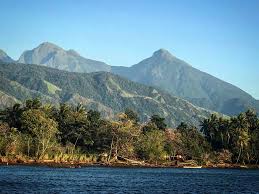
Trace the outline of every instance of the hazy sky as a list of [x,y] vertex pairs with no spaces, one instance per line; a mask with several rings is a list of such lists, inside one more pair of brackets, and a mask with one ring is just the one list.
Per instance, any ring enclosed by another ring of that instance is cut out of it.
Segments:
[[167,49],[174,55],[184,60],[199,69],[233,84],[239,87],[259,99],[259,0],[219,0],[215,1],[203,0],[181,0],[177,1],[169,0],[134,0],[102,1],[94,0],[90,1],[84,0],[46,0],[42,1],[28,0],[2,0],[0,6],[1,27],[0,32],[0,47],[16,60],[24,50],[33,48],[42,42],[47,41],[55,43],[66,49],[72,48],[85,57],[101,60],[111,65],[119,65],[130,66],[150,56],[156,50],[163,48]]

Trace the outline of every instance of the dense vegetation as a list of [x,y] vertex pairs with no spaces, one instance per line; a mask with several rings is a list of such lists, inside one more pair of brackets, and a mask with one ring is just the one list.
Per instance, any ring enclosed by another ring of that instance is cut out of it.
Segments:
[[[130,67],[116,66],[110,66],[102,62],[84,58],[72,50],[65,50],[58,46],[48,42],[44,42],[34,49],[23,52],[18,61],[20,63],[41,65],[67,71],[85,73],[101,71],[110,72],[126,78],[133,81],[162,89],[169,92],[171,95],[175,95],[188,101],[197,106],[222,113],[228,115],[235,115],[250,108],[256,109],[259,112],[259,102],[249,94],[239,88],[192,67],[192,66],[174,56],[168,51],[164,49],[160,49],[153,53],[151,57],[143,60],[137,64]],[[46,83],[50,82],[55,87],[57,81],[53,75],[52,79],[46,78],[45,82],[40,80],[43,76],[41,75],[39,80],[38,78],[34,84],[26,81],[34,81],[36,76],[40,75],[43,70],[32,74],[33,78],[28,78],[22,77],[27,75],[28,71],[24,66],[24,74],[19,74],[18,83],[27,88],[35,90],[41,93],[43,88],[45,87],[44,95],[49,95],[46,91],[52,92],[51,87],[46,88]],[[69,95],[58,96],[62,99],[71,97],[71,90],[70,86],[76,90],[72,85],[85,85],[84,80],[75,78],[76,83],[68,83],[67,90],[63,91],[64,88],[60,88],[61,93],[69,93]],[[0,61],[8,63],[15,62],[2,51],[0,49]],[[26,92],[34,97],[40,93]],[[108,102],[107,99],[102,99],[101,103],[107,106],[103,101]],[[82,91],[80,96],[86,97],[85,92]],[[110,103],[107,107],[115,108]],[[16,97],[13,93],[6,93]],[[17,71],[11,76],[14,78]],[[16,94],[21,98],[21,93]],[[74,73],[72,77],[77,76]],[[55,90],[52,94],[56,94]],[[16,71],[16,68],[11,69]],[[16,84],[14,87],[18,87]]]
[[180,155],[186,160],[192,159],[201,164],[219,163],[220,162],[250,164],[257,164],[259,157],[259,119],[254,111],[249,110],[235,117],[227,118],[219,117],[213,114],[207,119],[201,120],[201,129],[200,131],[195,127],[182,123],[175,129],[168,128],[165,122],[165,119],[157,115],[153,115],[150,120],[144,123],[140,123],[138,116],[135,112],[130,109],[126,109],[124,113],[118,114],[116,119],[111,120],[103,119],[97,111],[87,110],[81,105],[73,106],[65,104],[61,104],[58,108],[49,104],[43,105],[39,99],[27,100],[24,105],[16,104],[10,108],[2,109],[0,116],[0,153],[1,157],[16,158],[21,160],[36,159],[51,159],[57,162],[70,161],[79,162],[94,162],[98,161],[107,162],[112,162],[122,158],[150,162],[150,163],[165,162]]
[[198,125],[200,119],[204,118],[210,115],[211,111],[199,108],[186,101],[155,88],[136,83],[107,72],[85,73],[76,73],[68,72],[41,66],[25,64],[5,63],[0,63],[0,107],[6,107],[15,102],[23,102],[28,99],[40,97],[43,102],[48,102],[52,104],[67,103],[77,105],[79,102],[88,109],[93,109],[99,111],[104,116],[111,118],[118,113],[124,111],[128,106],[138,112],[140,120],[144,121],[154,114],[158,114],[166,119],[166,121],[170,126],[175,127],[183,121],[193,125]]

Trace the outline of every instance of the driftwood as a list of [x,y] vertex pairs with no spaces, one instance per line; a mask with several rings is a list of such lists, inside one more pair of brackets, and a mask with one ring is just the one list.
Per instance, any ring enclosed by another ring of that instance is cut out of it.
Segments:
[[144,164],[144,162],[143,161],[139,161],[130,159],[120,156],[117,157],[118,160],[122,160],[132,164]]

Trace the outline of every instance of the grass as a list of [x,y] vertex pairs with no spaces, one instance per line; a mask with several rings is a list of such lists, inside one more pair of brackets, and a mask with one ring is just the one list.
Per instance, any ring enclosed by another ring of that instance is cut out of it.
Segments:
[[44,79],[44,83],[47,85],[48,91],[50,94],[54,94],[57,92],[55,91],[59,91],[63,90],[61,89],[55,85],[45,80]]

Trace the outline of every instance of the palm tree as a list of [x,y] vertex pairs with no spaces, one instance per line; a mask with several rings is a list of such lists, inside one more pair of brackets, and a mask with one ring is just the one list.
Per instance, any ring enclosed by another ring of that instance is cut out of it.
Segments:
[[249,124],[247,120],[246,115],[243,113],[242,113],[238,115],[238,116],[231,119],[231,125],[232,131],[234,138],[234,142],[233,142],[239,151],[238,150],[238,155],[236,163],[238,163],[242,154],[243,154],[245,148],[248,146],[249,142],[250,139],[248,130],[249,128]]
[[238,163],[242,152],[243,152],[245,147],[247,147],[250,139],[248,133],[248,132],[249,131],[241,130],[239,135],[238,138],[237,144],[239,147],[239,152],[238,157],[236,163]]
[[17,103],[12,106],[14,107],[7,108],[4,110],[0,112],[0,120],[1,120],[9,124],[10,127],[19,128],[20,128],[21,125],[20,120],[20,116],[23,110],[21,107],[21,104]]
[[201,131],[205,136],[209,143],[211,143],[214,148],[218,149],[218,138],[221,137],[219,133],[219,119],[216,114],[212,114],[208,119],[204,119],[201,123]]

